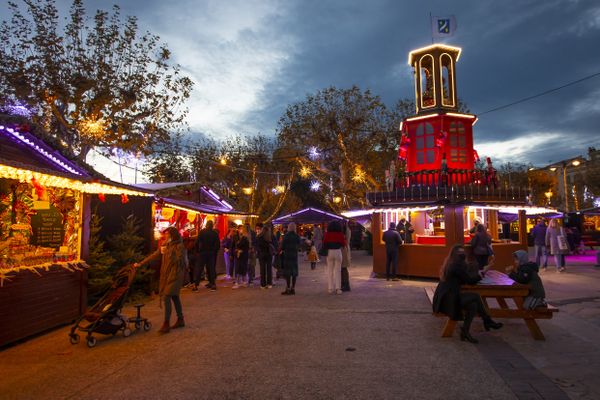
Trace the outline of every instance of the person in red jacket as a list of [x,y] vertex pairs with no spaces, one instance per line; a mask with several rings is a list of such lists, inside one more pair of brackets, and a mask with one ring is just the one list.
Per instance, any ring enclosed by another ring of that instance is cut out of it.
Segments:
[[341,294],[341,274],[342,248],[346,246],[346,241],[340,222],[336,221],[333,221],[329,223],[327,231],[324,236],[323,241],[323,246],[327,251],[327,258],[326,271],[329,293]]

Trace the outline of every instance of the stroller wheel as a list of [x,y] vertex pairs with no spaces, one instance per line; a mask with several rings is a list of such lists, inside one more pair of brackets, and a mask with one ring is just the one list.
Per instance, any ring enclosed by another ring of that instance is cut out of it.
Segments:
[[123,331],[123,335],[124,337],[128,337],[130,336],[132,332],[131,329],[130,329],[126,327]]
[[74,333],[69,335],[70,339],[70,343],[74,345],[79,343],[80,341],[80,336],[76,333]]
[[88,337],[87,338],[87,346],[90,348],[94,347],[97,343],[97,339],[95,337],[91,336],[90,336]]
[[141,321],[136,321],[135,324],[136,331],[137,329],[138,331],[141,327]]
[[150,321],[145,321],[143,327],[145,331],[149,331],[151,329],[152,325]]

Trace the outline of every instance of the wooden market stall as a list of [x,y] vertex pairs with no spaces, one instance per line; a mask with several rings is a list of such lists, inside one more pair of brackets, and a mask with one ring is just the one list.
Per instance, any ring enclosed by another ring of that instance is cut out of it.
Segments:
[[[175,226],[180,232],[188,249],[192,249],[199,231],[205,227],[208,221],[213,221],[214,227],[219,232],[219,236],[222,240],[230,227],[243,224],[254,215],[236,210],[229,199],[225,199],[209,187],[194,182],[180,183],[173,183],[139,184],[134,186],[142,189],[152,191],[155,197],[152,209],[153,220],[152,227],[155,241],[159,239],[162,231],[169,226]],[[217,273],[226,271],[221,249],[217,261]],[[191,253],[192,259],[195,254]]]
[[89,237],[90,199],[93,194],[113,194],[121,196],[150,196],[148,193],[94,177],[90,171],[71,161],[54,147],[50,146],[31,133],[30,126],[12,117],[0,117],[0,347],[7,344],[71,321],[82,313],[86,306],[86,267],[87,241]]

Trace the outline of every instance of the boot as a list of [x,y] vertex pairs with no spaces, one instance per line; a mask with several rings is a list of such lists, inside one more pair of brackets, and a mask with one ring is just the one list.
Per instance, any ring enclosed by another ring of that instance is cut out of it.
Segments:
[[170,329],[169,322],[167,321],[166,320],[158,331],[158,333],[162,334],[169,333]]
[[484,327],[486,331],[489,331],[491,329],[497,330],[503,327],[503,323],[499,323],[494,321],[489,317],[485,318],[484,319]]
[[171,326],[171,329],[175,329],[184,327],[185,325],[184,318],[182,317],[178,317],[174,325]]
[[461,327],[460,330],[460,337],[461,341],[467,341],[471,343],[476,344],[478,343],[478,340],[474,338],[470,335],[469,331],[467,330],[463,327]]

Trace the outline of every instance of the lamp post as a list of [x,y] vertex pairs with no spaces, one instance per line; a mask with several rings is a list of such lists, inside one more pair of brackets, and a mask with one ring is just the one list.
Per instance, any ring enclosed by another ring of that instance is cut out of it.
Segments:
[[[563,177],[563,184],[565,200],[565,212],[569,213],[568,198],[568,193],[567,182],[566,177],[567,163],[563,161],[562,165]],[[571,162],[572,166],[576,167],[580,165],[581,161],[577,159],[576,159]]]

